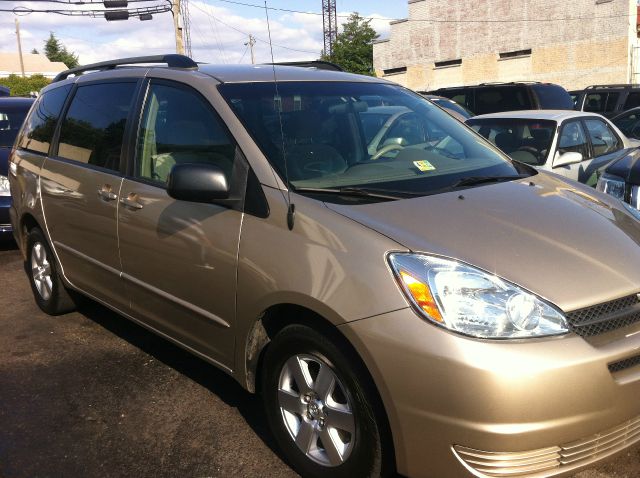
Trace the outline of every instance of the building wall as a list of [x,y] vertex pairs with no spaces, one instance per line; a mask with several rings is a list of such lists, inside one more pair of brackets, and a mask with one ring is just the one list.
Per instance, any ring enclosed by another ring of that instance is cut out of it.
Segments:
[[[632,76],[632,68],[638,69],[632,60],[632,52],[636,43],[636,0],[576,0],[568,1],[546,0],[409,0],[409,20],[392,22],[390,39],[374,44],[374,67],[377,74],[417,90],[484,82],[525,80],[555,82],[570,90],[598,83],[628,83]],[[531,54],[515,58],[501,59],[499,53],[531,49]],[[435,62],[462,59],[461,65],[437,68]],[[384,70],[405,68],[401,73],[385,75]],[[425,19],[448,20],[444,22],[426,22]],[[481,24],[469,20],[485,20]],[[542,19],[554,19],[554,21],[537,21]]]

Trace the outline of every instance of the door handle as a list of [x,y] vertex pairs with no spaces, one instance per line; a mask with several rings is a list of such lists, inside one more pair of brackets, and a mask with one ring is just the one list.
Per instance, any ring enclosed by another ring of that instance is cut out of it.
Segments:
[[144,206],[137,201],[138,197],[139,196],[135,193],[129,193],[127,197],[123,197],[120,199],[120,203],[124,205],[126,207],[137,210],[144,208],[142,207]]
[[104,184],[100,188],[99,187],[97,192],[99,197],[106,201],[111,201],[117,199],[117,195],[112,191],[112,186],[108,184]]

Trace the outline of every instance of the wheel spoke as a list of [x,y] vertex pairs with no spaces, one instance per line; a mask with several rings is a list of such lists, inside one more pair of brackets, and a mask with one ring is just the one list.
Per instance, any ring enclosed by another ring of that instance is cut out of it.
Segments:
[[329,429],[325,428],[320,435],[324,449],[332,466],[340,465],[344,461],[342,455],[334,441],[334,434],[330,433]]
[[42,256],[43,254],[43,249],[42,247],[39,243],[34,246],[34,253],[36,260],[37,265],[41,265],[43,260]]
[[332,393],[334,386],[335,382],[335,378],[334,374],[328,365],[320,362],[320,368],[317,376],[314,382],[313,387],[315,392],[317,393],[321,400],[326,401],[327,397]]
[[296,383],[298,390],[301,394],[311,391],[310,380],[307,367],[298,356],[294,356],[289,359],[286,364]]
[[278,390],[278,398],[279,406],[286,411],[296,414],[303,415],[303,407],[300,398],[297,394],[283,390]]
[[345,409],[340,409],[332,407],[327,407],[326,414],[327,415],[326,422],[328,428],[333,428],[351,433],[353,437],[355,429],[355,425],[353,413]]
[[49,263],[47,262],[46,261],[43,265],[43,273],[42,271],[43,276],[47,276],[51,275],[51,267]]
[[42,295],[45,300],[49,298],[50,295],[52,290],[52,286],[48,280],[44,279],[43,281],[42,279]]
[[313,424],[308,422],[303,419],[300,423],[300,427],[296,436],[295,441],[298,446],[303,452],[308,453],[314,444],[317,439],[317,432]]

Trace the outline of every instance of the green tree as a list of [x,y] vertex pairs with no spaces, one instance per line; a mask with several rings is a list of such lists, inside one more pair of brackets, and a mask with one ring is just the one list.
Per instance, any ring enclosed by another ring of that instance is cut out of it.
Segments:
[[31,53],[34,54],[39,54],[38,50],[35,48],[33,49],[32,49]]
[[27,96],[32,92],[37,92],[50,83],[50,80],[39,74],[24,78],[17,75],[13,74],[4,78],[0,78],[0,84],[10,88],[10,94],[13,96]]
[[53,32],[50,32],[50,36],[44,45],[44,52],[48,59],[53,62],[62,62],[69,68],[73,68],[79,66],[79,58],[75,53],[69,52],[65,46],[56,38]]
[[343,25],[343,31],[337,35],[336,39],[333,45],[333,50],[331,55],[322,55],[322,59],[337,64],[347,71],[354,73],[374,76],[373,61],[373,41],[379,37],[370,24],[371,20],[366,20],[356,12],[351,14]]

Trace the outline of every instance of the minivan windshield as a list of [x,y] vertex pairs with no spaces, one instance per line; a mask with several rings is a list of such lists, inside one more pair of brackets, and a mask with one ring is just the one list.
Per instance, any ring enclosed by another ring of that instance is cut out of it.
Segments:
[[360,192],[364,190],[389,193],[387,197],[431,194],[464,186],[468,187],[480,183],[512,179],[533,173],[512,162],[491,145],[448,114],[416,94],[396,85],[359,82],[278,82],[276,91],[275,83],[228,83],[218,86],[221,92],[273,166],[297,191]]

